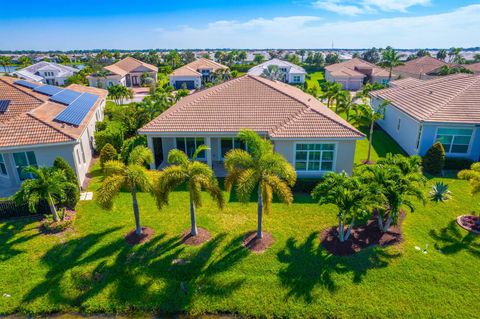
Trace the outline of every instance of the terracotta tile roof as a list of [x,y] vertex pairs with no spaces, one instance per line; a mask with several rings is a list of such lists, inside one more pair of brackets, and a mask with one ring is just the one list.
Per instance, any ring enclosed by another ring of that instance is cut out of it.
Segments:
[[203,69],[209,69],[213,71],[211,72],[215,72],[218,70],[223,69],[227,71],[228,67],[221,64],[205,58],[200,58],[177,69],[172,72],[169,76],[183,76],[188,75],[186,76],[202,75],[197,71]]
[[462,65],[466,68],[474,72],[475,73],[480,73],[480,62],[472,64],[468,64]]
[[390,72],[376,65],[363,60],[359,58],[354,58],[344,62],[330,65],[324,68],[332,75],[336,76],[365,77],[367,75],[361,70],[371,70],[373,76],[381,76],[388,77]]
[[86,87],[75,84],[70,85],[68,88],[79,92],[88,92],[100,96],[95,105],[90,111],[82,122],[80,126],[74,126],[54,121],[55,117],[67,107],[65,105],[49,101],[49,96],[38,93],[28,88],[21,86],[15,84],[16,78],[0,76],[0,99],[7,99],[11,100],[8,110],[4,113],[0,113],[0,148],[6,148],[16,146],[56,143],[74,141],[81,136],[87,124],[101,103],[107,97],[107,91],[101,89]]
[[357,130],[316,99],[297,88],[277,81],[273,81],[256,76],[244,75],[244,76],[187,96],[141,129],[139,133],[214,132],[237,132],[243,128],[253,129],[258,132],[268,133],[271,137],[284,138],[362,138],[363,134]]
[[424,83],[424,80],[417,79],[415,78],[408,77],[403,79],[395,80],[390,82],[389,85],[390,88],[397,87],[406,87],[418,85]]
[[407,73],[413,75],[425,75],[430,73],[436,70],[445,65],[449,65],[447,63],[441,60],[429,56],[426,56],[405,62],[404,64],[393,68],[393,72],[398,72]]
[[464,123],[469,123],[480,124],[480,109],[479,105],[480,97],[480,75],[462,74],[456,74],[425,81],[414,86],[390,88],[371,92],[372,96],[391,101],[392,105],[420,121],[431,122]]
[[133,71],[139,67],[144,67],[152,71],[157,72],[158,72],[158,68],[152,65],[138,60],[132,57],[127,57],[111,65],[105,67],[103,68],[115,74],[117,74],[123,76]]

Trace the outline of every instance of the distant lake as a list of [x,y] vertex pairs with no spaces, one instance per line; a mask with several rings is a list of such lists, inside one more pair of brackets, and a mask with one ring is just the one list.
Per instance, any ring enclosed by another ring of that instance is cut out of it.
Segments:
[[[6,66],[6,71],[7,73],[11,73],[15,71],[17,68],[17,66]],[[5,72],[5,70],[3,66],[0,66],[0,72]]]

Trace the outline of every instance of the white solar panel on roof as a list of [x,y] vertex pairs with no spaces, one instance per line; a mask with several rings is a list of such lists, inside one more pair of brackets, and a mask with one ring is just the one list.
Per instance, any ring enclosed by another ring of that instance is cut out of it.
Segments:
[[84,93],[80,96],[59,114],[57,116],[54,120],[77,126],[81,124],[85,117],[94,105],[98,98],[96,95],[88,93]]
[[41,84],[33,83],[23,80],[18,80],[13,83],[29,88],[31,88],[32,89],[36,87],[41,86]]
[[82,93],[68,89],[65,89],[50,97],[50,100],[56,102],[68,105],[76,100]]

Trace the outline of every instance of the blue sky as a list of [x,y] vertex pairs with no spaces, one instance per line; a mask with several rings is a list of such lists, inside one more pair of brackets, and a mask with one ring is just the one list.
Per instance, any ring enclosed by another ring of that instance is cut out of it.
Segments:
[[457,46],[468,47],[480,45],[480,2],[461,0],[303,0],[293,0],[189,1],[168,1],[158,0],[144,1],[104,0],[100,1],[86,0],[78,2],[51,0],[38,1],[24,0],[20,5],[13,1],[3,2],[0,12],[0,49],[66,50],[71,49],[111,48],[132,49],[163,48],[324,48],[332,47],[345,48],[383,47],[389,45],[400,48],[447,47]]

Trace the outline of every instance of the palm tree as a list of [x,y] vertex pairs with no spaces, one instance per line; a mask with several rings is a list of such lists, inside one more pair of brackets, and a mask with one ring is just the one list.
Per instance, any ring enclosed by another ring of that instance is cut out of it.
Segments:
[[97,79],[97,87],[102,87],[100,80],[101,79],[103,79],[103,84],[104,82],[106,86],[106,80],[109,73],[107,70],[103,69],[102,69],[97,72],[96,71],[96,75],[99,79],[98,81]]
[[358,115],[356,115],[355,120],[358,124],[362,126],[369,127],[369,143],[368,148],[367,159],[364,163],[370,163],[371,154],[371,150],[373,138],[374,126],[377,120],[384,118],[385,110],[387,106],[390,102],[388,100],[384,100],[376,109],[367,104],[359,104],[357,108],[358,110]]
[[377,215],[379,228],[384,232],[388,231],[391,225],[396,225],[402,207],[408,207],[413,213],[415,206],[412,199],[417,199],[425,203],[425,198],[422,192],[422,185],[425,185],[426,181],[425,177],[420,173],[412,173],[405,175],[399,167],[395,165],[376,164],[362,168],[364,169],[362,176],[365,185],[370,185],[371,192],[376,198],[381,207]]
[[409,156],[404,156],[400,154],[393,155],[392,153],[387,153],[385,157],[378,160],[377,163],[381,165],[393,165],[398,167],[401,171],[403,175],[407,176],[411,174],[422,174],[422,159],[419,155]]
[[140,223],[140,219],[139,208],[137,198],[137,191],[151,191],[151,182],[146,170],[145,166],[153,161],[153,156],[149,148],[142,146],[138,146],[129,154],[129,164],[127,165],[120,161],[116,160],[109,161],[105,163],[105,178],[98,191],[97,198],[98,203],[105,208],[110,210],[113,206],[113,199],[117,196],[122,188],[128,189],[131,193],[136,227],[135,232],[137,236],[142,234],[142,229]]
[[241,130],[237,137],[248,147],[248,151],[237,149],[230,150],[225,157],[225,167],[228,173],[225,179],[225,188],[230,192],[235,184],[238,197],[241,202],[248,202],[252,193],[256,187],[258,188],[257,207],[258,220],[257,239],[263,238],[263,230],[262,223],[264,210],[267,214],[270,210],[273,194],[276,194],[279,199],[288,204],[293,201],[293,196],[290,188],[295,184],[296,178],[296,173],[294,169],[285,158],[273,150],[273,145],[269,140],[263,139],[257,134],[250,130]]
[[346,114],[346,120],[349,121],[350,117],[350,113],[353,108],[356,112],[356,109],[357,105],[352,98],[352,97],[349,91],[342,91],[340,95],[338,96],[336,104],[336,112],[345,112]]
[[441,49],[437,52],[436,57],[437,59],[444,60],[446,59],[447,55],[448,54],[446,49]]
[[382,59],[381,61],[382,65],[389,68],[389,81],[391,80],[392,76],[392,71],[394,67],[404,64],[403,63],[400,59],[404,57],[404,54],[398,54],[393,48],[389,47],[382,52]]
[[213,171],[207,164],[195,160],[201,152],[209,150],[205,145],[201,145],[196,150],[192,156],[191,161],[184,152],[177,149],[171,150],[168,155],[168,162],[172,165],[164,169],[158,181],[154,186],[154,192],[157,204],[159,209],[168,204],[168,198],[171,191],[183,184],[186,184],[190,195],[191,236],[195,236],[198,234],[196,220],[195,209],[202,206],[201,195],[201,190],[204,189],[216,202],[219,207],[223,209],[224,203],[223,195]]
[[[342,243],[350,237],[351,230],[355,223],[356,218],[361,214],[367,212],[366,207],[368,206],[370,194],[366,188],[358,177],[349,177],[345,172],[339,173],[326,173],[324,180],[316,186],[312,192],[312,197],[318,200],[319,204],[332,204],[338,207],[337,219],[338,217],[338,238]],[[345,225],[349,225],[346,231],[345,230]]]
[[261,76],[267,78],[271,80],[274,80],[283,81],[286,75],[285,74],[283,71],[281,71],[279,67],[275,65],[268,65],[268,67],[263,69]]
[[22,182],[20,189],[14,196],[15,201],[23,203],[27,202],[29,207],[30,211],[35,212],[37,206],[40,201],[45,201],[48,203],[53,220],[58,223],[59,217],[55,204],[64,201],[66,194],[65,190],[76,186],[67,180],[63,171],[52,167],[43,167],[27,166],[22,172],[22,174],[31,174],[32,179],[27,179]]
[[7,65],[8,67],[11,63],[11,58],[8,56],[0,56],[0,66],[1,64],[4,69],[4,72],[7,73]]
[[[466,180],[468,180],[471,187],[471,191],[472,195],[474,195],[480,193],[480,162],[476,162],[478,163],[473,163],[470,168],[470,169],[463,170],[458,173],[458,178]],[[480,219],[478,222],[480,223]]]
[[326,99],[327,101],[327,107],[330,108],[331,102],[337,98],[341,93],[342,89],[342,85],[339,83],[330,82],[326,82],[325,85],[325,89],[322,95],[322,99]]

